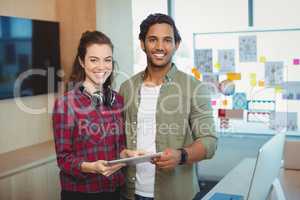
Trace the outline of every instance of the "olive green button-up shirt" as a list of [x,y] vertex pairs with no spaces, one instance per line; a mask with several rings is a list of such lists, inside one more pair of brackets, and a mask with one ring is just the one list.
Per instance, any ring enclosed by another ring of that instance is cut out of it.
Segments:
[[[217,140],[208,89],[206,85],[194,79],[190,76],[178,70],[174,63],[171,68],[167,74],[161,87],[157,102],[156,115],[156,137],[155,142],[157,152],[164,151],[165,148],[181,148],[189,145],[196,140],[201,142],[207,151],[206,160],[213,156],[217,146]],[[195,164],[193,165],[186,164],[177,166],[174,170],[168,171],[164,171],[156,168],[155,174],[154,197],[155,200],[191,200],[199,190]],[[126,136],[127,148],[135,150],[137,146],[137,116],[140,100],[140,90],[143,83],[145,72],[141,72],[121,84],[120,93],[124,98],[124,115],[126,126]],[[134,200],[135,188],[135,180],[136,170],[134,166],[129,166],[125,169],[126,173],[126,186],[124,194],[127,199]]]

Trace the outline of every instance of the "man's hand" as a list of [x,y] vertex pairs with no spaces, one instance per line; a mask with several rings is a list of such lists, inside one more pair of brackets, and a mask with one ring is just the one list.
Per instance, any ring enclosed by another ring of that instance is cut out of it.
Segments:
[[170,170],[174,169],[179,163],[181,158],[181,152],[178,150],[173,149],[169,148],[166,148],[163,153],[160,157],[156,158],[153,159],[153,162],[159,169]]
[[111,175],[117,171],[121,168],[127,165],[123,163],[116,164],[112,164],[110,165],[104,160],[97,160],[99,161],[91,162],[83,162],[81,165],[81,170],[84,172],[88,173],[92,173],[101,174],[107,177]]
[[146,155],[146,151],[142,150],[133,150],[125,149],[120,153],[120,157],[123,158],[135,157],[139,156]]

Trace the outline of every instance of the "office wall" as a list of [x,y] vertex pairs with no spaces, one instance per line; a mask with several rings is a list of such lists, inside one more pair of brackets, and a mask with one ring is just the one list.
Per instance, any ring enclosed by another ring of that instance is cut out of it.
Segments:
[[[60,21],[60,34],[61,40],[60,44],[61,50],[61,60],[62,66],[68,76],[70,72],[72,62],[81,33],[87,29],[95,29],[96,25],[95,16],[95,0],[25,0],[0,0],[0,15],[13,16],[54,21]],[[0,138],[0,153],[6,152],[52,139],[51,116],[52,105],[54,100],[53,95],[40,95],[38,96],[22,98],[22,103],[28,108],[40,109],[44,107],[45,111],[41,114],[32,114],[19,107],[13,99],[3,100],[0,101],[0,127],[1,131]]]
[[118,89],[121,83],[128,78],[133,75],[133,44],[132,11],[131,0],[96,0],[97,8],[96,20],[96,24],[97,30],[103,31],[106,34],[111,38],[114,45],[114,58],[118,64],[116,82],[115,88]]

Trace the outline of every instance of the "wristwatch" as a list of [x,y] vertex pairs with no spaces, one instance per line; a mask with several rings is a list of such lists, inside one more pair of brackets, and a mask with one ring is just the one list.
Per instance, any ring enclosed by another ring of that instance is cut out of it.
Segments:
[[180,165],[182,165],[186,163],[188,159],[188,155],[186,150],[183,148],[178,148],[180,149],[176,149],[179,150],[181,153],[181,158],[179,164]]

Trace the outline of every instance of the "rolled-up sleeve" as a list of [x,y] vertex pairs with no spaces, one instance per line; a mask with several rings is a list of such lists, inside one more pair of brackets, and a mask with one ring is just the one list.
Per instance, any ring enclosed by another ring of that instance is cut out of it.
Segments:
[[72,176],[76,178],[85,178],[88,174],[81,172],[81,164],[84,160],[82,158],[74,156],[72,140],[73,142],[73,132],[75,125],[75,114],[71,108],[63,98],[56,99],[54,106],[52,119],[53,125],[53,131],[55,143],[56,152],[57,156],[57,162],[59,167],[63,172]]
[[192,130],[193,139],[201,142],[206,150],[206,159],[211,159],[214,154],[217,148],[217,138],[215,129],[215,125],[212,111],[210,93],[206,84],[197,84],[193,91],[191,103],[191,107],[190,122]]

